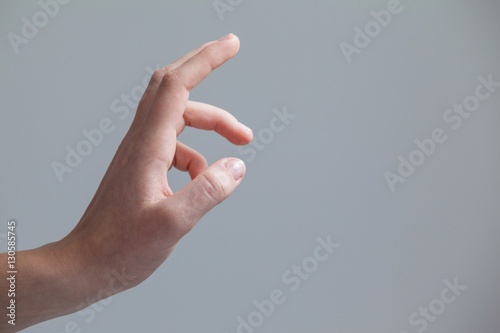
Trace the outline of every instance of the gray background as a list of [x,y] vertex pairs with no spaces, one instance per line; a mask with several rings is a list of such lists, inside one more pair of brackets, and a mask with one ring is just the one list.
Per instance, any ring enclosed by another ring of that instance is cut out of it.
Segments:
[[[191,98],[226,108],[257,133],[274,117],[272,110],[285,108],[297,117],[247,164],[247,178],[232,197],[208,214],[158,271],[139,287],[115,296],[89,324],[78,313],[32,327],[25,332],[62,333],[67,322],[74,321],[82,332],[236,332],[237,316],[245,317],[254,310],[253,301],[268,298],[272,289],[282,289],[288,299],[254,332],[383,333],[418,332],[408,321],[409,315],[439,297],[445,281],[456,278],[468,287],[425,331],[498,333],[500,326],[500,232],[500,158],[499,149],[500,91],[495,92],[456,132],[442,119],[444,111],[474,93],[478,77],[491,75],[500,82],[500,49],[498,40],[500,5],[499,1],[402,1],[403,11],[348,65],[338,45],[343,42],[353,43],[354,29],[371,21],[370,11],[386,8],[388,1],[243,1],[220,19],[210,1],[103,1],[99,6],[75,0],[66,5],[16,54],[7,39],[8,32],[21,33],[23,15],[29,18],[41,9],[37,1],[0,1],[0,90],[1,110],[0,221],[18,219],[19,249],[33,248],[64,237],[80,219],[132,119],[132,114],[122,121],[109,107],[114,100],[141,83],[148,66],[164,65],[202,43],[232,32],[241,37],[241,52],[194,91]],[[399,154],[407,157],[416,147],[413,140],[428,138],[435,127],[443,128],[449,139],[392,194],[383,176],[386,171],[396,172]],[[101,119],[109,117],[117,128],[61,183],[50,166],[53,161],[63,162],[66,144],[74,148],[83,137],[81,130],[95,128]],[[329,236],[342,246],[293,293],[280,278],[285,271],[313,253],[317,237]],[[224,156],[247,157],[215,134],[189,130],[180,138],[206,155],[210,163]],[[176,171],[173,187],[178,189],[189,179]]]

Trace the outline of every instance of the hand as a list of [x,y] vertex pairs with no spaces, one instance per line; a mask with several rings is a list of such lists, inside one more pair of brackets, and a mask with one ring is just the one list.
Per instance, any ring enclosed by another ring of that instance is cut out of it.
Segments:
[[[24,271],[29,272],[32,267],[28,265],[30,258],[38,257],[57,269],[45,275],[59,277],[50,283],[58,284],[57,293],[38,281],[41,312],[47,311],[43,316],[38,311],[35,323],[77,310],[78,305],[87,300],[95,301],[138,284],[152,274],[167,258],[181,238],[194,227],[203,215],[230,195],[241,182],[245,173],[245,165],[240,159],[224,158],[209,166],[202,155],[176,139],[186,126],[207,130],[214,130],[235,145],[249,144],[253,136],[252,132],[226,111],[210,105],[189,101],[189,92],[213,71],[236,54],[239,48],[239,39],[231,34],[221,40],[208,43],[185,55],[170,65],[155,72],[139,104],[133,123],[118,149],[93,199],[78,224],[70,234],[60,241],[22,254],[25,259]],[[170,189],[167,178],[167,171],[172,167],[189,172],[192,181],[176,193]],[[126,274],[127,282],[122,288],[107,290],[110,280],[115,273]],[[37,301],[24,303],[26,312],[35,311]],[[30,290],[36,295],[38,290]]]
[[[242,161],[232,158],[222,159],[209,167],[204,157],[194,150],[178,141],[177,137],[186,126],[207,130],[214,130],[234,144],[248,144],[252,138],[252,133],[227,112],[210,105],[188,101],[190,91],[214,70],[236,54],[239,48],[239,40],[235,35],[229,35],[223,40],[206,44],[182,57],[171,65],[155,72],[141,101],[130,129],[119,148],[92,201],[80,222],[64,242],[76,244],[77,258],[84,258],[84,267],[92,267],[98,279],[102,273],[111,269],[118,271],[125,269],[128,274],[137,278],[133,283],[139,283],[145,279],[163,263],[180,239],[191,230],[202,216],[232,193],[241,181],[245,173],[245,167]],[[166,173],[173,166],[182,171],[188,171],[193,180],[186,187],[174,194],[168,184]]]

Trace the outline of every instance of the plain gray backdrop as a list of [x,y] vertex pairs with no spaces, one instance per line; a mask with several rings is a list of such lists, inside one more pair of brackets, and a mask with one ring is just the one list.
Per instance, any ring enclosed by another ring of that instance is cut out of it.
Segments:
[[[225,156],[235,156],[247,161],[247,177],[232,197],[211,212],[180,243],[170,258],[149,280],[93,309],[95,317],[73,314],[29,328],[26,332],[86,332],[237,332],[238,317],[247,318],[274,289],[282,290],[287,299],[253,331],[280,333],[335,333],[468,332],[497,333],[500,329],[500,210],[499,87],[455,130],[443,117],[447,110],[473,96],[480,77],[500,81],[500,49],[498,40],[500,5],[499,1],[401,0],[400,10],[385,27],[374,25],[372,12],[387,9],[388,1],[228,1],[211,1],[104,1],[97,3],[73,0],[46,16],[39,1],[0,1],[0,51],[1,151],[0,232],[5,232],[7,220],[16,218],[19,250],[33,248],[62,238],[75,226],[90,201],[132,119],[135,108],[127,115],[113,112],[112,103],[141,85],[150,67],[163,66],[202,43],[232,32],[240,36],[241,52],[194,90],[190,98],[223,107],[252,128],[263,149],[245,153],[212,133],[188,129],[180,138],[204,154],[211,163]],[[53,161],[64,163],[67,146],[74,148],[85,138],[81,131],[94,129],[106,117],[112,121],[114,128],[71,173],[64,174],[60,182],[53,169]],[[428,139],[435,128],[442,128],[447,138],[403,183],[397,183],[393,193],[383,175],[387,172],[398,173],[399,155],[407,159],[418,148],[414,141]],[[329,237],[341,246],[292,292],[282,275],[311,256],[319,238]],[[374,37],[347,61],[340,45],[355,45],[356,26],[364,30],[367,23]],[[15,34],[22,37],[24,19],[41,24],[36,35],[15,47],[9,39]],[[467,287],[450,305],[440,301],[443,290],[456,279]],[[273,132],[268,128],[277,111],[285,110],[295,116],[284,128]],[[425,324],[410,324],[412,314],[430,306],[439,314]],[[188,181],[189,177],[173,170],[170,180],[176,190]]]

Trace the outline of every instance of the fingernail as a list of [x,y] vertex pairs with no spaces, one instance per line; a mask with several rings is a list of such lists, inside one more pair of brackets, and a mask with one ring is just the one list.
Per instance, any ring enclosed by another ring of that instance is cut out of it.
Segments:
[[239,159],[233,158],[228,160],[225,164],[226,167],[233,176],[234,180],[238,180],[242,178],[245,173],[245,165],[243,161]]
[[253,132],[252,129],[241,123],[240,122],[240,126],[244,131],[252,133]]
[[218,42],[220,42],[228,40],[232,38],[233,36],[233,34],[231,33],[219,39]]

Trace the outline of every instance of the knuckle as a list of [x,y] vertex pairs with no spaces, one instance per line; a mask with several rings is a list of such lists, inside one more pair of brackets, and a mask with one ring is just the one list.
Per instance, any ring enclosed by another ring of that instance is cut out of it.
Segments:
[[163,73],[164,74],[172,71],[177,67],[173,65],[175,64],[170,64],[166,66],[161,69]]
[[162,79],[165,74],[164,70],[160,69],[154,72],[151,78],[151,83],[154,85],[158,85],[161,83]]
[[211,201],[216,204],[220,203],[225,196],[225,190],[221,180],[218,177],[210,175],[210,176],[201,174],[200,190],[203,197],[207,198]]
[[160,86],[165,87],[170,87],[175,86],[173,87],[181,86],[182,83],[181,78],[178,72],[174,70],[175,71],[170,71],[165,73],[162,78],[161,81]]

